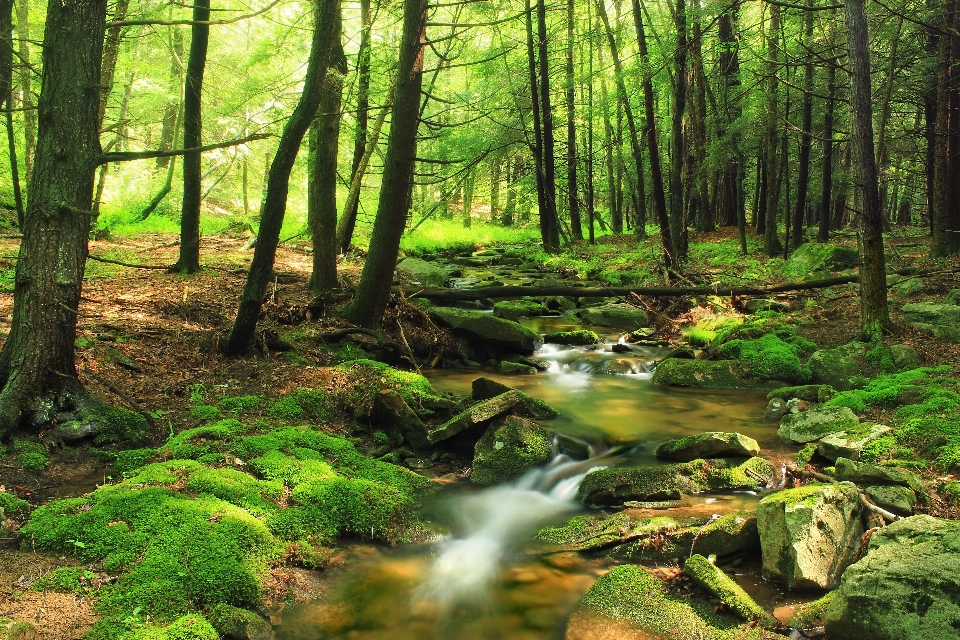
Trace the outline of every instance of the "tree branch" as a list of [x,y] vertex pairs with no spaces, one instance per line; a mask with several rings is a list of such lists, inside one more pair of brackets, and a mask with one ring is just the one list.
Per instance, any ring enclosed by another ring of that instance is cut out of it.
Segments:
[[111,22],[106,25],[107,29],[130,26],[145,26],[149,25],[172,26],[177,26],[184,25],[188,26],[199,25],[221,25],[232,24],[240,21],[258,16],[268,11],[279,3],[279,0],[275,0],[266,7],[256,12],[239,16],[233,18],[203,21],[183,20],[154,20],[150,19],[128,20],[117,21]]
[[142,151],[138,152],[108,152],[101,154],[99,165],[106,164],[110,162],[122,162],[136,160],[180,156],[192,153],[198,153],[240,145],[252,141],[265,139],[271,137],[269,134],[255,134],[243,138],[187,149]]

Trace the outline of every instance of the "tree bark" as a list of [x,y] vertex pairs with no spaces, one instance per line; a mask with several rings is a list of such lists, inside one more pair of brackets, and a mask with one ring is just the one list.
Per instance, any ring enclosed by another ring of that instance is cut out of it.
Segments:
[[[119,52],[119,47],[123,30],[122,26],[112,26],[107,30],[103,54],[101,74],[100,101],[98,113],[98,120],[100,128],[102,129],[109,98],[112,91]],[[129,0],[117,0],[112,22],[120,22],[125,19],[129,5]]]
[[548,41],[549,37],[546,25],[546,0],[539,0],[537,4],[537,24],[538,58],[540,89],[539,93],[540,101],[541,121],[543,129],[542,137],[543,163],[543,183],[547,208],[540,211],[541,227],[543,236],[544,248],[550,252],[560,251],[559,231],[559,224],[557,210],[554,130],[549,71]]
[[[201,22],[210,20],[210,0],[194,0],[192,34],[186,73],[186,86],[184,98],[183,141],[185,149],[200,147],[202,143],[202,88],[209,38],[209,25]],[[172,272],[191,274],[200,271],[200,218],[202,185],[201,174],[201,152],[192,152],[184,155],[182,164],[183,178],[183,192],[181,214],[181,233],[179,259],[171,268]]]
[[583,239],[577,183],[577,148],[576,125],[574,58],[574,46],[575,24],[574,0],[567,0],[567,45],[566,68],[567,136],[567,187],[571,232],[574,242]]
[[463,193],[462,208],[463,224],[464,228],[470,228],[472,223],[472,212],[475,181],[473,170],[470,170],[463,182]]
[[780,7],[773,3],[768,3],[768,9],[770,13],[767,40],[767,72],[766,137],[766,200],[764,226],[764,249],[768,256],[775,257],[782,253],[783,247],[777,234],[777,217],[779,201],[779,191],[776,187],[778,170],[779,145],[778,80],[779,63]]
[[[78,309],[85,266],[95,172],[101,156],[98,125],[99,91],[91,89],[101,85],[101,64],[106,17],[106,0],[49,1],[47,9],[36,159],[31,179],[19,258],[16,267],[12,328],[0,356],[0,439],[26,424],[50,426],[58,421],[83,420],[83,412],[92,401],[78,380],[74,357]],[[95,432],[97,428],[88,423],[81,428]]]
[[388,301],[399,249],[399,245],[406,221],[407,201],[415,155],[423,72],[423,49],[426,39],[426,17],[429,0],[405,0],[399,67],[391,129],[386,152],[379,205],[368,252],[354,302],[350,310],[350,317],[359,327],[374,328],[379,325]]
[[[182,123],[183,91],[183,75],[181,69],[181,62],[183,55],[183,38],[179,29],[171,28],[170,46],[171,58],[171,65],[169,75],[171,91],[176,90],[176,97],[169,100],[164,107],[159,148],[163,150],[170,150],[174,148],[179,134],[179,127]],[[156,161],[157,168],[165,168],[172,160],[168,157],[159,157]]]
[[960,177],[960,89],[960,72],[956,69],[960,58],[960,38],[951,34],[957,26],[957,0],[944,0],[942,8],[944,19],[944,28],[939,38],[939,52],[935,135],[934,166],[931,255],[935,258],[955,254],[960,250],[960,194],[956,183]]
[[23,109],[24,137],[24,162],[25,174],[28,180],[32,173],[33,164],[36,145],[36,133],[37,125],[32,92],[32,70],[30,66],[30,45],[31,39],[29,17],[29,0],[18,0],[16,4],[17,18],[18,57],[21,63],[19,73],[19,78],[21,94],[21,105]]
[[687,78],[686,64],[687,60],[687,45],[686,6],[685,0],[676,0],[676,7],[674,13],[677,41],[673,56],[674,62],[674,95],[672,107],[672,120],[670,142],[670,218],[671,236],[675,250],[674,261],[678,263],[685,261],[687,249],[687,222],[686,218],[683,175],[684,162],[686,158],[683,125],[686,108]]
[[316,5],[313,35],[302,95],[296,107],[284,127],[273,162],[270,167],[266,192],[261,210],[260,227],[254,255],[242,295],[234,325],[222,348],[225,355],[239,355],[247,351],[253,342],[265,292],[273,270],[277,245],[285,211],[289,185],[289,177],[303,139],[320,106],[325,88],[325,78],[333,56],[334,49],[339,47],[341,26],[340,19],[340,0],[319,0]]
[[[490,161],[490,222],[496,222],[500,214],[501,164],[501,158],[498,153],[492,157]],[[511,185],[508,185],[507,202],[507,208],[510,208],[511,200]],[[503,226],[511,226],[513,223],[512,218],[514,210],[510,209],[510,222],[509,225],[504,217]],[[509,181],[510,170],[509,166],[510,160],[508,160],[508,179]],[[503,215],[506,216],[506,210]]]
[[[366,168],[363,158],[366,150],[368,135],[370,82],[371,78],[371,48],[372,22],[370,0],[361,0],[360,5],[361,11],[360,18],[362,23],[360,44],[357,55],[357,107],[351,180],[361,180]],[[343,213],[343,234],[338,234],[337,244],[341,252],[346,253],[349,249],[358,214],[359,197],[348,200]]]
[[313,265],[309,288],[318,295],[338,287],[336,262],[337,258],[336,228],[337,222],[337,175],[338,145],[341,119],[342,79],[336,74],[328,71],[318,114],[311,125],[309,136],[310,163],[308,189],[308,223],[311,231],[313,251]]
[[[804,215],[807,205],[807,194],[809,179],[810,155],[812,144],[812,102],[814,85],[813,66],[813,55],[808,50],[804,64],[804,92],[802,100],[802,110],[801,139],[798,162],[799,166],[798,172],[796,201],[793,214],[792,231],[789,244],[794,249],[798,248],[803,241],[803,227]],[[814,0],[807,0],[807,10],[804,14],[804,36],[803,43],[808,47],[813,47],[813,14]]]
[[887,297],[878,176],[874,147],[868,29],[864,0],[846,0],[848,59],[851,81],[851,141],[855,188],[861,208],[859,217],[861,230],[860,236],[861,252],[860,284],[862,335],[866,338],[880,338],[882,331],[890,326]]
[[[822,243],[828,241],[831,224],[832,212],[832,196],[834,153],[834,117],[836,101],[835,99],[837,88],[836,80],[837,60],[833,59],[828,62],[827,77],[828,97],[824,119],[823,135],[824,152],[821,185],[820,212],[820,222],[817,240]],[[832,28],[829,40],[833,40]]]

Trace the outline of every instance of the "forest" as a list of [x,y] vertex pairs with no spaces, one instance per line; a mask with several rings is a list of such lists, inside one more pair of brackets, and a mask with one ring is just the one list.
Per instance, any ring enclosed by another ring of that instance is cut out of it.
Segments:
[[8,0],[0,0],[0,103],[6,139],[0,171],[0,640],[423,640],[779,639],[960,639],[960,59],[960,4],[955,0],[452,0]]

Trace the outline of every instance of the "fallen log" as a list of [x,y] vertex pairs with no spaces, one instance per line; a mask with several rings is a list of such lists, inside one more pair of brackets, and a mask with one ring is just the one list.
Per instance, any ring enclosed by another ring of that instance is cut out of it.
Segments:
[[[546,297],[559,296],[575,298],[586,297],[626,296],[632,294],[651,297],[670,297],[699,295],[732,296],[752,296],[818,289],[859,282],[859,275],[851,275],[789,283],[749,287],[711,286],[661,287],[597,287],[559,286],[517,286],[513,285],[486,287],[477,289],[425,288],[410,287],[394,288],[394,292],[402,292],[405,297],[416,297],[437,300],[466,301],[488,298],[535,297]],[[960,270],[933,270],[904,269],[891,272],[887,275],[918,276],[960,272]]]

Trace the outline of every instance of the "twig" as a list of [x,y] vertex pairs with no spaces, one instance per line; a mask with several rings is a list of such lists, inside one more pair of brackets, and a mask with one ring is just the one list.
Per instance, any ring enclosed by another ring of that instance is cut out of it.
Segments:
[[885,519],[892,522],[900,519],[900,517],[872,503],[867,496],[862,493],[860,495],[860,502],[865,508],[881,516]]
[[88,259],[103,263],[112,264],[124,267],[153,270],[165,270],[169,269],[169,266],[148,265],[134,264],[100,257],[91,254],[87,256]]
[[114,383],[94,373],[89,367],[85,366],[84,373],[92,378],[99,383],[106,387],[132,407],[135,411],[143,416],[151,426],[156,426],[155,421],[151,415],[143,409],[139,403],[127,394]]

